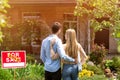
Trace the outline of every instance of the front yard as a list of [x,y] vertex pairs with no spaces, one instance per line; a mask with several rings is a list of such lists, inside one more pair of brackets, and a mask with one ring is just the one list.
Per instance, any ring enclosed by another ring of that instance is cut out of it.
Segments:
[[[34,55],[27,55],[27,63],[25,68],[9,69],[4,69],[0,68],[0,80],[15,80],[13,79],[18,80],[44,80],[44,66],[38,62],[37,61],[33,56]],[[96,64],[92,65],[89,61],[87,63],[83,65],[83,69],[80,73],[79,71],[79,79],[82,80],[108,80],[108,77],[111,80],[120,80],[120,70],[119,72],[120,67],[117,66],[120,66],[116,64],[120,64],[118,62],[120,59],[120,57],[118,58],[115,57],[115,58],[110,60],[112,60],[116,59],[114,60],[118,63],[113,64],[113,63],[108,61],[108,62],[101,66],[102,65],[94,65]],[[115,72],[117,75],[116,79],[112,79],[116,77],[112,77],[112,76],[107,77],[104,72],[106,66],[111,69],[112,72],[110,73],[113,73],[113,71],[117,71]],[[1,63],[0,66],[1,68]],[[112,70],[113,69],[115,70]]]

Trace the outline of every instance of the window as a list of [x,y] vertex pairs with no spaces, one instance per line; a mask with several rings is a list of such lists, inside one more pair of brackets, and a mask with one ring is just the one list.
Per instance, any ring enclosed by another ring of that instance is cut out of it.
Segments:
[[66,13],[62,16],[64,17],[63,28],[63,42],[65,42],[65,34],[66,30],[70,28],[75,29],[75,30],[77,34],[77,17],[73,15],[75,14],[71,13]]
[[[22,15],[22,20],[24,23],[25,21],[30,30],[29,32],[25,32],[26,34],[30,33],[29,37],[30,36],[31,36],[31,40],[30,38],[31,44],[32,46],[37,45],[41,44],[40,43],[40,38],[39,40],[40,36],[40,26],[38,24],[40,23],[38,23],[40,19],[40,13],[38,12],[23,12]],[[26,37],[22,38],[22,45],[23,43],[24,45],[23,41],[26,40],[23,38],[27,38]],[[29,23],[30,23],[32,22],[32,23],[30,26]],[[24,34],[23,36],[25,36]],[[28,29],[28,28],[27,27],[27,29]],[[27,34],[27,36],[28,36],[28,35]]]
[[28,20],[39,20],[40,18],[40,13],[38,12],[24,12],[23,11],[22,16],[23,21]]

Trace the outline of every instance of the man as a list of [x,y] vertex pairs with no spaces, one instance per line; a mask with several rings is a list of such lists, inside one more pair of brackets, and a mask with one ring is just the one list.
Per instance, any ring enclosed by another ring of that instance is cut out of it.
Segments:
[[[55,22],[52,27],[52,35],[50,35],[42,41],[41,49],[41,53],[40,57],[44,64],[45,72],[45,80],[61,80],[61,67],[60,69],[61,64],[61,60],[60,57],[61,58],[68,61],[73,62],[74,62],[76,61],[72,58],[66,55],[64,50],[63,47],[62,42],[60,38],[58,36],[61,31],[61,28],[62,26],[59,22]],[[51,59],[50,52],[50,41],[52,40],[55,39],[56,41],[53,48],[57,55],[58,54],[59,54],[60,58],[57,59],[53,60]]]

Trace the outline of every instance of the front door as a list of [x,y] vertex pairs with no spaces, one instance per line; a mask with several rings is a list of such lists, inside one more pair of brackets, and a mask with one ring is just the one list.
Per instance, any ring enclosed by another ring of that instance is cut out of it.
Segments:
[[103,44],[107,50],[108,48],[109,50],[109,30],[108,29],[104,29],[101,31],[99,31],[95,33],[95,43],[97,43],[99,45]]

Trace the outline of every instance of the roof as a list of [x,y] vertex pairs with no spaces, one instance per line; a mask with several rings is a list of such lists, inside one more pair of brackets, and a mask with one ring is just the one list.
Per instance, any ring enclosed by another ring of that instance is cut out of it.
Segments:
[[47,3],[76,3],[76,0],[9,0],[9,3],[12,4],[34,4]]

